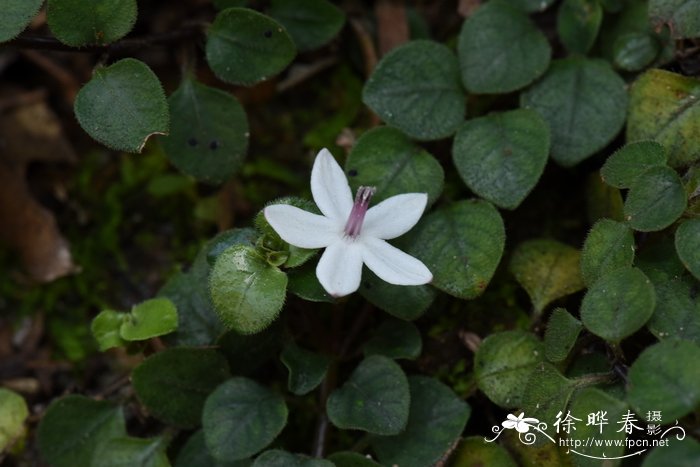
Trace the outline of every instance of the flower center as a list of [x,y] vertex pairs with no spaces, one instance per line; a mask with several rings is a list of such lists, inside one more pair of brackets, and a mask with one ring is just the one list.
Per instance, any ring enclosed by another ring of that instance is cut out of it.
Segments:
[[357,191],[355,200],[344,229],[345,235],[354,239],[360,234],[365,215],[368,209],[369,203],[371,198],[376,191],[376,187],[369,187],[361,186]]

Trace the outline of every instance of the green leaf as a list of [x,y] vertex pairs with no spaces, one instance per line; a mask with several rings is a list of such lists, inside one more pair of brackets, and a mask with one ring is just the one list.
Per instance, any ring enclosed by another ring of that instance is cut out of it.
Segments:
[[272,0],[268,13],[273,18],[283,25],[289,33],[300,51],[311,50],[323,46],[337,35],[345,23],[345,16],[344,12],[327,0]]
[[594,334],[610,342],[619,343],[622,339],[631,335],[643,326],[652,315],[656,299],[654,289],[649,279],[638,268],[624,267],[604,275],[590,287],[583,299],[580,312],[582,321],[588,330]]
[[22,32],[38,12],[44,0],[8,0],[3,3],[3,13],[0,19],[0,42],[4,42],[12,39]]
[[172,301],[166,298],[154,298],[143,302],[134,306],[129,314],[125,316],[120,327],[120,335],[122,339],[129,341],[145,340],[154,337],[170,333],[177,329],[178,325],[178,318],[177,311]]
[[659,28],[667,25],[673,38],[678,39],[700,37],[700,4],[692,0],[649,0],[649,17],[654,27]]
[[101,467],[129,467],[133,466],[146,467],[170,467],[170,463],[165,452],[167,445],[162,438],[158,437],[150,439],[145,439],[125,436],[110,439],[101,445],[96,451],[93,465],[98,465]]
[[99,67],[95,69],[93,77],[78,93],[75,100],[74,111],[80,125],[91,137],[110,148],[133,153],[141,152],[148,138],[155,134],[167,134],[169,126],[168,105],[159,80],[146,64],[135,59],[125,58],[107,67]]
[[120,328],[127,316],[127,314],[112,310],[103,310],[94,318],[91,324],[91,331],[93,336],[97,342],[100,351],[105,351],[111,348],[123,346],[127,343],[121,337],[120,332]]
[[664,166],[650,168],[637,178],[634,181],[630,187],[624,206],[624,214],[626,220],[632,228],[638,231],[657,231],[666,228],[678,219],[684,211],[687,205],[687,196],[682,181],[676,172],[671,167]]
[[687,77],[664,70],[652,69],[639,76],[630,89],[630,104],[626,136],[627,141],[646,140],[655,140],[666,148],[669,164],[673,167],[686,166],[700,159],[700,145],[697,141],[697,135],[700,131],[700,80],[691,77]]
[[574,293],[585,287],[580,274],[580,253],[577,249],[555,240],[547,239],[532,239],[520,243],[513,252],[509,266],[510,271],[515,277],[517,281],[527,292],[531,300],[536,313],[541,313],[549,303],[557,299]]
[[248,142],[248,124],[244,109],[235,97],[226,92],[206,86],[188,77],[168,99],[172,119],[170,135],[161,139],[161,144],[170,161],[183,172],[205,182],[215,184],[223,183],[239,169],[246,154]]
[[605,147],[618,133],[625,122],[628,100],[624,81],[604,61],[580,58],[570,58],[562,60],[553,61],[546,75],[521,95],[521,107],[535,109],[551,127],[551,155],[556,162],[565,167],[573,166]]
[[507,93],[525,87],[546,71],[550,61],[551,49],[544,35],[530,20],[525,13],[505,2],[492,2],[484,4],[464,22],[458,40],[458,52],[462,81],[468,91],[478,94]]
[[25,423],[29,415],[29,411],[26,403],[23,397],[16,393],[8,389],[0,388],[0,453],[11,447],[25,435]]
[[516,467],[517,465],[506,449],[497,443],[490,443],[484,440],[484,436],[470,436],[462,440],[458,446],[455,452],[451,457],[453,467],[479,467],[483,466],[496,467]]
[[403,467],[420,467],[433,465],[445,455],[462,433],[471,413],[471,407],[455,395],[451,389],[433,378],[421,376],[409,377],[410,395],[410,413],[405,430],[395,436],[372,436],[371,443],[379,460],[385,465],[399,465]]
[[502,219],[498,212],[490,203],[480,200],[463,200],[436,211],[423,218],[407,236],[405,241],[410,247],[407,252],[421,259],[433,274],[432,285],[456,297],[470,299],[478,297],[487,286],[502,256],[505,242],[505,231]]
[[513,408],[522,405],[523,389],[526,385],[536,365],[544,360],[544,353],[542,343],[532,334],[521,331],[506,331],[489,335],[481,344],[476,353],[474,361],[474,373],[479,389],[484,392],[491,401],[503,408]]
[[666,165],[666,156],[664,147],[654,141],[639,141],[626,145],[617,151],[607,159],[600,172],[603,180],[608,184],[618,188],[629,188],[637,178],[643,174],[649,168]]
[[83,396],[75,395],[69,395],[51,403],[40,422],[37,433],[38,441],[38,448],[42,458],[53,467],[64,467],[91,466],[93,455],[99,449],[100,445],[115,437],[126,436],[125,423],[121,408],[105,401],[96,401]]
[[566,378],[550,363],[540,363],[533,368],[526,385],[520,389],[522,393],[522,408],[527,415],[547,422],[555,420],[558,411],[565,412],[570,399],[577,386],[576,381]]
[[648,323],[649,330],[660,340],[678,338],[692,341],[700,345],[700,294],[698,294],[698,283],[689,274],[682,274],[678,276],[666,277],[652,277],[657,298],[654,312]]
[[248,459],[234,461],[220,462],[213,458],[207,449],[205,442],[203,430],[199,430],[191,435],[183,447],[178,453],[174,467],[249,467],[253,463]]
[[570,53],[576,53],[584,55],[588,52],[594,43],[601,25],[603,14],[602,8],[598,0],[564,0],[559,7],[557,19],[557,30],[562,43]]
[[253,335],[241,334],[233,330],[226,333],[218,339],[216,344],[221,352],[226,356],[233,375],[249,375],[269,361],[278,356],[284,342],[284,327],[281,319],[261,332]]
[[264,452],[257,458],[253,464],[253,467],[335,467],[333,463],[327,460],[313,458],[300,454],[294,454],[276,449]]
[[581,256],[581,273],[586,284],[590,285],[607,273],[619,268],[632,266],[635,250],[634,236],[630,228],[625,225],[609,219],[601,219],[593,226],[584,243]]
[[210,278],[210,290],[215,309],[222,321],[240,333],[251,334],[259,332],[268,326],[277,316],[283,305],[288,277],[276,267],[269,265],[265,260],[254,248],[243,245],[234,245],[220,255],[211,271]]
[[613,61],[617,68],[627,71],[640,71],[652,63],[659,53],[660,49],[660,44],[655,36],[647,32],[634,32],[621,35],[615,40],[613,48]]
[[216,76],[223,81],[233,84],[240,84],[248,86],[267,79],[283,70],[289,65],[296,55],[296,48],[292,39],[285,29],[278,22],[267,16],[246,8],[228,8],[219,13],[209,30],[206,45],[206,57],[209,65]]
[[559,362],[566,359],[574,345],[583,327],[582,323],[563,308],[558,308],[553,311],[548,322],[544,337],[544,349],[546,358],[552,362]]
[[220,353],[212,349],[202,349],[179,347],[164,350],[149,357],[133,370],[132,377],[132,384],[139,399],[152,415],[169,424],[185,428],[195,427],[200,424],[202,409],[206,398],[217,386],[230,377],[227,361]]
[[[644,459],[641,467],[655,467],[682,466],[691,467],[696,464],[700,456],[700,442],[687,436],[684,440],[675,442],[672,441],[668,446],[660,446],[653,449]],[[675,432],[671,432],[670,437]]]
[[68,45],[77,47],[89,44],[107,44],[115,41],[126,35],[134,26],[137,16],[137,0],[92,0],[88,2],[80,0],[47,0],[47,21],[52,33],[62,42]]
[[422,342],[420,333],[417,327],[413,324],[409,322],[397,319],[389,319],[384,321],[377,327],[372,336],[363,346],[363,351],[366,356],[375,355],[382,355],[394,359],[406,359],[413,360],[419,357],[422,349]]
[[465,111],[465,96],[460,83],[458,63],[453,53],[447,46],[429,40],[419,40],[409,42],[394,49],[383,57],[366,83],[363,90],[362,101],[388,123],[415,139],[422,140],[433,140],[451,136],[464,119]]
[[700,218],[686,220],[680,224],[675,234],[675,245],[678,256],[688,271],[694,275],[696,279],[700,280]]
[[460,128],[455,137],[452,150],[454,163],[462,179],[473,192],[500,207],[510,209],[516,208],[534,187],[542,174],[549,154],[549,130],[547,124],[532,110],[520,109],[512,111],[492,114],[487,116],[468,120]]
[[345,171],[348,176],[351,188],[355,191],[361,186],[370,186],[377,187],[372,202],[376,203],[395,195],[414,192],[428,194],[429,204],[433,203],[441,194],[444,183],[444,173],[441,165],[432,155],[414,143],[400,131],[394,128],[384,126],[373,129],[362,135],[354,145],[345,163]]
[[342,451],[331,454],[327,459],[334,463],[336,467],[381,467],[380,465],[367,457],[357,452],[347,451]]
[[360,290],[361,295],[371,303],[391,315],[402,320],[411,321],[416,319],[425,313],[436,297],[436,290],[429,285],[411,286],[402,286],[390,284],[380,279],[366,267],[362,274],[362,282]]
[[697,363],[700,359],[700,347],[690,341],[669,339],[646,348],[633,363],[628,372],[627,400],[639,416],[645,417],[648,411],[660,411],[662,416],[662,424],[670,424],[675,420],[697,410],[700,400],[700,373],[697,369]]
[[303,395],[308,393],[317,387],[325,377],[330,361],[328,357],[301,348],[293,343],[289,343],[284,349],[280,357],[281,361],[287,368],[289,372],[288,381],[288,389],[293,393],[297,395]]
[[313,302],[320,302],[333,303],[335,300],[328,294],[320,283],[315,272],[317,263],[317,262],[307,263],[303,267],[290,270],[288,274],[288,291],[305,300]]
[[409,386],[405,375],[400,367],[387,357],[375,355],[366,358],[358,365],[344,385],[330,394],[327,403],[327,412],[329,420],[337,427],[343,429],[357,429],[376,434],[391,435],[399,433],[405,429],[409,414]]
[[205,403],[202,420],[206,444],[213,457],[220,461],[231,461],[243,459],[252,456],[272,442],[285,426],[287,419],[287,408],[283,398],[269,389],[247,378],[235,377],[220,385],[214,392],[209,395]]
[[[582,420],[576,422],[576,429],[569,432],[567,438],[571,440],[577,440],[580,446],[576,451],[584,456],[593,456],[597,458],[585,463],[581,462],[576,465],[585,465],[598,466],[602,464],[598,459],[605,457],[615,458],[625,453],[624,441],[626,437],[625,431],[620,429],[619,423],[628,410],[628,405],[612,397],[600,389],[592,387],[587,387],[578,392],[573,398],[569,409],[572,416]],[[604,411],[604,420],[589,420],[589,414],[599,414]],[[600,446],[593,445],[588,439],[604,439],[606,443]],[[602,421],[606,423],[598,424],[594,423]],[[615,444],[617,439],[621,444]],[[611,440],[610,446],[606,441]]]

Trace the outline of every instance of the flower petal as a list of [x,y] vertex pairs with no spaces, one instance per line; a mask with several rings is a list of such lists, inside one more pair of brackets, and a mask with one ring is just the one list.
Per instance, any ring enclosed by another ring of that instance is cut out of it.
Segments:
[[345,175],[342,169],[328,150],[324,148],[318,153],[313,166],[311,176],[311,190],[315,202],[324,215],[339,222],[346,222],[353,205],[352,193]]
[[379,277],[386,282],[397,285],[420,285],[428,283],[432,280],[432,274],[424,264],[419,260],[407,254],[383,240],[377,238],[367,237],[362,237],[362,258],[365,264]]
[[284,241],[292,245],[303,248],[318,248],[325,247],[342,237],[342,226],[323,216],[311,213],[290,205],[279,204],[267,206],[264,210],[264,216],[268,222]]
[[393,239],[407,232],[417,223],[424,211],[428,200],[427,194],[423,193],[408,193],[390,197],[369,209],[366,214],[361,232],[366,235],[383,239]]
[[327,247],[320,259],[316,269],[316,274],[319,281],[326,291],[331,295],[335,297],[339,297],[347,295],[357,290],[360,285],[362,269],[362,248],[360,244],[343,240],[339,240]]

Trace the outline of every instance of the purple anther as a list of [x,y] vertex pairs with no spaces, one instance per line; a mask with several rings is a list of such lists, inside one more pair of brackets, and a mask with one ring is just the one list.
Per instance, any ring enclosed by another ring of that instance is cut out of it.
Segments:
[[360,186],[357,192],[353,206],[344,229],[345,235],[351,238],[355,238],[360,234],[365,215],[368,209],[369,203],[371,198],[376,191],[375,187],[370,187]]

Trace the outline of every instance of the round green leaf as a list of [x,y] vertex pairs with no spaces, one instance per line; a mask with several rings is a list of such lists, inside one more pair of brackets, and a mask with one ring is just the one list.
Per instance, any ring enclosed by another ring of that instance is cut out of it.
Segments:
[[600,219],[593,227],[586,238],[581,255],[581,273],[586,284],[590,285],[607,273],[619,268],[632,266],[635,249],[634,237],[630,228],[625,225],[609,219]]
[[189,437],[186,443],[178,453],[174,467],[250,467],[252,462],[248,459],[235,461],[221,462],[213,458],[206,447],[203,430],[200,429]]
[[688,274],[664,278],[651,276],[654,284],[657,298],[654,312],[648,323],[649,329],[659,340],[680,338],[692,341],[700,345],[700,294],[698,294],[698,285],[696,280]]
[[466,89],[476,94],[506,93],[525,87],[546,71],[550,61],[551,49],[544,35],[530,20],[524,12],[506,2],[489,2],[484,4],[463,23],[458,42],[458,52],[462,81]]
[[471,412],[470,406],[456,396],[451,389],[433,378],[421,376],[414,376],[409,379],[410,393],[410,413],[405,430],[395,436],[372,436],[371,443],[382,465],[399,465],[403,467],[420,467],[433,465],[447,453],[463,431]]
[[334,298],[328,294],[320,283],[315,272],[317,262],[304,264],[304,267],[293,269],[288,272],[288,291],[305,300],[313,302],[321,302],[334,303]]
[[565,360],[575,343],[583,327],[582,323],[562,308],[557,308],[553,312],[548,322],[544,337],[544,345],[545,355],[548,360],[552,362],[559,362]]
[[490,443],[485,441],[483,436],[472,436],[463,439],[460,443],[452,457],[453,461],[452,465],[456,467],[480,467],[484,466],[497,467],[516,467],[517,465],[506,449],[497,443]]
[[634,32],[620,35],[615,41],[613,48],[613,60],[615,65],[619,68],[626,71],[640,71],[651,63],[657,56],[660,48],[659,43],[655,36],[647,32]]
[[98,464],[102,467],[121,467],[128,466],[151,467],[170,467],[170,463],[165,451],[167,446],[162,437],[147,439],[124,436],[111,439],[102,444],[95,453],[95,457],[92,465]]
[[[619,422],[628,411],[627,404],[614,398],[600,389],[592,387],[582,389],[575,394],[569,408],[571,415],[583,421],[576,423],[576,429],[569,432],[566,438],[577,441],[580,447],[577,451],[583,455],[594,456],[598,459],[602,457],[616,457],[624,455],[625,449],[624,441],[626,437],[625,431],[620,429]],[[594,414],[601,411],[605,412],[606,424],[600,425],[588,422],[589,414]],[[600,439],[612,441],[611,445],[605,443],[600,446],[590,442],[589,439]]]
[[670,424],[675,420],[696,410],[700,404],[700,374],[697,364],[700,359],[700,346],[688,341],[668,339],[645,349],[634,362],[628,372],[628,387],[627,399],[637,414],[643,417],[650,411],[661,411],[662,424]]
[[209,30],[206,45],[206,57],[210,67],[217,77],[223,81],[234,84],[251,85],[267,79],[285,69],[296,55],[296,49],[291,37],[281,25],[271,18],[252,10],[244,8],[229,8],[220,12]]
[[167,423],[180,427],[189,428],[199,425],[206,396],[230,376],[227,361],[219,352],[211,349],[202,349],[177,347],[164,350],[151,356],[134,369],[132,376],[132,384],[140,401],[153,415]]
[[410,246],[408,252],[422,260],[433,274],[432,285],[456,297],[467,299],[477,298],[487,286],[502,256],[505,240],[505,231],[502,219],[498,212],[490,203],[479,200],[464,200],[433,212],[421,220],[417,226],[409,233],[405,241]]
[[390,284],[380,279],[369,269],[365,268],[362,274],[362,282],[360,290],[361,295],[371,303],[394,317],[411,322],[423,315],[433,302],[437,294],[436,290],[429,285],[411,286],[402,286]]
[[686,220],[680,224],[675,234],[675,245],[678,256],[683,263],[687,270],[691,272],[700,281],[700,218]]
[[607,145],[617,134],[625,122],[628,100],[624,82],[604,61],[579,58],[567,59],[554,61],[545,76],[521,95],[521,106],[536,110],[549,125],[551,132],[551,153],[554,160],[561,165],[567,167],[575,165]]
[[663,146],[654,141],[639,141],[626,145],[617,151],[607,159],[600,172],[603,179],[606,183],[618,188],[629,188],[637,178],[645,172],[649,168],[666,165],[666,155]]
[[657,231],[666,228],[678,219],[684,211],[687,205],[687,196],[682,181],[676,172],[668,166],[659,166],[650,168],[637,178],[630,187],[624,206],[624,212],[625,218],[631,227],[638,231]]
[[276,267],[269,265],[265,260],[254,248],[244,245],[234,245],[220,255],[210,273],[210,290],[215,309],[222,321],[240,333],[250,334],[259,332],[268,326],[277,316],[283,305],[288,277]]
[[668,26],[673,38],[679,39],[700,37],[700,3],[693,0],[649,0],[649,17],[652,23],[655,27],[660,28],[665,25]]
[[207,448],[213,457],[221,461],[232,461],[246,458],[255,454],[272,442],[286,424],[288,411],[283,398],[269,389],[247,378],[235,377],[221,384],[207,399],[204,406],[202,421]]
[[387,357],[375,355],[366,358],[358,365],[344,385],[330,394],[327,403],[327,412],[329,420],[337,427],[343,429],[357,429],[377,434],[388,435],[397,434],[405,429],[409,414],[409,386],[405,375],[400,367]]
[[93,455],[103,443],[114,437],[126,436],[125,423],[121,408],[105,401],[96,401],[83,396],[75,395],[70,395],[53,402],[46,411],[40,423],[37,431],[39,452],[44,460],[53,467],[64,467],[87,466],[91,465]]
[[171,116],[171,128],[170,135],[160,140],[166,154],[173,164],[183,172],[205,182],[216,184],[224,182],[239,169],[246,154],[248,141],[248,125],[245,111],[236,98],[228,93],[201,84],[191,79],[186,79],[168,99]]
[[32,19],[38,12],[44,0],[7,0],[3,2],[3,12],[0,18],[0,42],[4,42],[12,39],[22,32]]
[[422,342],[420,333],[417,327],[413,324],[406,321],[395,319],[390,319],[381,323],[376,329],[372,337],[363,345],[363,351],[366,356],[373,355],[382,355],[394,359],[415,359],[420,355],[422,347]]
[[639,76],[630,89],[630,105],[626,137],[627,141],[648,140],[656,140],[668,150],[668,162],[673,167],[680,167],[688,165],[700,159],[700,146],[696,137],[700,132],[700,80],[659,69],[652,69]]
[[325,376],[330,362],[329,358],[323,355],[317,354],[301,348],[292,343],[285,347],[280,357],[281,361],[287,368],[289,372],[288,383],[288,389],[293,393],[297,395],[304,395],[316,388],[321,383]]
[[125,341],[121,338],[120,331],[121,326],[126,318],[127,314],[112,310],[103,310],[94,318],[91,324],[91,331],[98,344],[99,351],[104,351],[115,347],[119,347],[125,344]]
[[168,105],[161,85],[154,73],[144,63],[134,59],[128,58],[119,61],[107,67],[99,67],[95,69],[93,77],[79,92],[75,100],[74,111],[80,125],[90,136],[110,148],[134,153],[141,152],[148,138],[155,134],[167,134],[169,125]]
[[4,452],[6,448],[11,448],[15,442],[19,440],[25,433],[25,422],[29,414],[27,405],[23,397],[16,393],[8,389],[0,388],[0,452]]
[[177,329],[178,323],[177,311],[173,303],[168,298],[153,298],[136,305],[132,308],[131,313],[125,316],[119,330],[119,333],[122,339],[129,341],[145,340],[172,332]]
[[362,95],[363,102],[381,117],[387,123],[399,129],[411,137],[420,140],[431,140],[444,138],[453,134],[465,117],[465,96],[460,83],[457,59],[449,48],[436,42],[425,40],[418,40],[409,42],[394,49],[383,57],[366,83]]
[[371,202],[375,203],[395,195],[414,192],[428,194],[429,204],[433,203],[441,194],[444,182],[444,173],[441,165],[432,155],[414,143],[399,130],[386,126],[373,129],[362,135],[354,145],[345,163],[345,171],[354,192],[361,186],[372,186],[377,188]]
[[510,270],[518,282],[527,292],[531,300],[536,313],[541,313],[549,303],[557,299],[581,290],[584,286],[580,273],[580,252],[573,247],[554,240],[546,239],[533,239],[520,243],[513,252],[509,266]]
[[346,20],[344,12],[327,0],[273,0],[267,13],[282,24],[287,30],[299,50],[303,51],[315,49],[325,44],[338,34]]
[[563,376],[559,370],[549,363],[544,362],[534,366],[525,387],[521,388],[522,396],[522,410],[529,416],[548,422],[555,419],[558,412],[565,411],[571,397],[576,388],[576,382]]
[[541,342],[532,334],[521,331],[508,331],[489,335],[481,344],[476,353],[474,363],[474,372],[479,389],[485,393],[488,398],[496,404],[504,408],[513,408],[522,405],[523,389],[526,385],[535,366],[544,360],[544,354]]
[[316,459],[300,454],[294,454],[284,451],[275,449],[267,451],[258,456],[252,466],[253,467],[335,467],[332,461],[321,459]]
[[635,332],[643,326],[652,315],[655,303],[655,294],[653,286],[649,280],[638,268],[624,267],[604,275],[590,287],[583,299],[580,312],[583,323],[590,332],[610,342],[617,343]]
[[460,175],[466,184],[473,192],[500,207],[510,209],[516,208],[534,187],[542,174],[549,154],[549,130],[545,122],[532,110],[521,109],[468,120],[457,132],[453,145],[452,154],[455,165]]
[[586,54],[594,43],[601,25],[603,14],[602,8],[598,0],[564,0],[559,7],[557,19],[557,29],[561,42],[570,53]]
[[[691,467],[697,464],[700,459],[700,442],[690,437],[687,437],[681,441],[671,442],[669,446],[660,446],[653,449],[644,459],[641,467],[667,467],[671,466],[686,467]],[[672,432],[667,436],[671,437],[675,434]]]
[[137,0],[93,0],[86,2],[82,0],[47,0],[47,22],[53,34],[62,42],[71,46],[77,47],[89,44],[107,44],[115,41],[126,35],[134,26],[137,16]]

